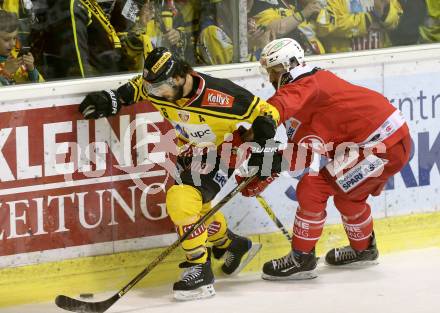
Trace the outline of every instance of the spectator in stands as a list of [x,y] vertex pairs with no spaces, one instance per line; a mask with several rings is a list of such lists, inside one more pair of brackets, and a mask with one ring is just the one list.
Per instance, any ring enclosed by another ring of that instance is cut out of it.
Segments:
[[[159,44],[167,45],[171,50],[176,43],[180,44],[179,40],[174,41],[176,37],[180,40],[180,34],[178,29],[169,29],[165,35],[161,31],[161,23],[172,24],[176,25],[182,22],[176,22],[176,17],[181,18],[174,8],[173,1],[169,0],[165,1],[160,0],[99,0],[99,5],[105,15],[114,29],[121,43],[121,54],[119,66],[120,71],[138,71],[142,70],[145,57],[154,47],[157,43],[159,37],[163,37]],[[173,22],[168,21],[171,14]],[[181,51],[180,46],[175,52]],[[156,12],[162,12],[157,15]]]
[[208,0],[202,8],[202,18],[200,28],[200,32],[197,45],[197,53],[200,63],[208,65],[225,64],[232,63],[233,59],[232,25],[232,20],[231,16],[232,4],[231,0]]
[[440,42],[440,0],[426,0],[427,14],[422,25],[419,28],[421,38],[420,42],[425,43]]
[[389,47],[391,44],[387,33],[398,25],[402,10],[398,0],[327,0],[327,5],[325,8],[328,14],[322,19],[318,19],[318,34],[323,42],[327,52],[337,52],[354,51]]
[[420,35],[419,28],[423,23],[427,14],[427,12],[425,0],[399,0],[403,12],[401,16],[397,27],[389,33],[391,41],[393,46],[404,45],[410,45],[417,44],[420,40]]
[[187,42],[185,54],[185,60],[191,64],[195,64],[196,60],[196,44],[200,29],[201,9],[202,5],[201,1],[197,0],[176,0],[175,3],[177,9],[182,15],[184,23],[184,33],[187,38]]
[[[255,61],[259,59],[262,50],[265,45],[270,42],[273,34],[264,27],[260,25],[258,25],[256,21],[253,17],[249,17],[247,22],[248,40],[248,49],[250,53],[249,58],[250,61]],[[247,1],[252,3],[253,1]]]
[[34,65],[34,59],[31,53],[22,46],[20,50],[20,44],[17,39],[18,29],[18,19],[17,14],[0,10],[0,86],[31,82],[42,82],[43,79]]
[[[143,67],[145,57],[153,48],[152,42],[146,31],[145,25],[153,18],[154,11],[149,9],[149,3],[139,0],[135,2],[128,0],[121,11],[121,15],[132,22],[125,33],[119,33],[123,47],[125,59],[126,67],[129,71],[140,71]],[[127,6],[131,6],[128,9]]]
[[53,0],[47,0],[48,8],[39,24],[40,27],[36,45],[41,49],[41,54],[38,54],[38,64],[42,65],[44,76],[50,78],[63,79],[75,77],[87,77],[117,73],[125,69],[121,67],[121,43],[114,28],[96,0],[68,0],[63,1]]
[[[198,40],[197,47],[197,53],[200,63],[209,65],[233,63],[232,20],[231,13],[234,8],[234,3],[230,0],[210,0],[209,3],[202,8],[202,19],[200,28],[201,30]],[[250,18],[248,21],[248,41],[249,53],[247,57],[249,61],[256,61],[257,51],[270,41],[269,32],[265,29],[257,25],[254,19]],[[248,17],[254,3],[254,0],[247,0]]]
[[321,15],[327,12],[322,8],[326,5],[319,0],[304,0],[294,1],[295,5],[291,4],[287,1],[281,0],[266,1],[264,0],[254,0],[254,3],[248,16],[252,16],[258,26],[267,29],[270,33],[271,40],[278,38],[292,38],[299,42],[304,49],[306,55],[319,54],[325,53],[324,47],[316,35],[315,26],[316,19],[321,18]]
[[31,27],[37,22],[35,11],[35,4],[39,5],[42,0],[0,0],[0,8],[8,12],[15,13],[18,18],[18,37],[20,42],[25,46],[29,46],[29,35]]
[[184,30],[184,23],[182,15],[178,11],[172,0],[163,1],[155,0],[146,0],[140,11],[139,19],[132,31],[148,36],[153,47],[166,47],[172,51],[176,55],[180,57],[184,57],[187,41]]

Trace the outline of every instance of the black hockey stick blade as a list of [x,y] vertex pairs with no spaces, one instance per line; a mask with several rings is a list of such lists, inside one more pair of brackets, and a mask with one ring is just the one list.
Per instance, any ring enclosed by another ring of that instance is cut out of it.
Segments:
[[82,313],[103,313],[111,306],[120,298],[118,294],[115,295],[108,299],[103,301],[97,302],[87,302],[79,300],[63,295],[58,295],[55,300],[56,305],[61,308],[68,311]]

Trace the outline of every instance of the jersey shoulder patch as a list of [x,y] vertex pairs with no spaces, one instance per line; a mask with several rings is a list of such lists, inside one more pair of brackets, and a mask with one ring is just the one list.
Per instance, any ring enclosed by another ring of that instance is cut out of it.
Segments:
[[227,79],[222,79],[213,77],[200,73],[199,74],[206,82],[205,87],[200,98],[194,102],[192,106],[207,109],[214,111],[242,116],[255,101],[255,97],[251,92]]
[[225,107],[231,108],[234,102],[234,96],[228,94],[218,90],[209,88],[207,88],[206,87],[204,96],[202,100],[201,106],[204,107],[220,107],[227,108]]

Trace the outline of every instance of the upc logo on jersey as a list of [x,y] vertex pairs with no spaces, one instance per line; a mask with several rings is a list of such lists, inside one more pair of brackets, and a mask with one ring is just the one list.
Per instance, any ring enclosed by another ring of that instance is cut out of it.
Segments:
[[208,88],[207,88],[203,99],[202,102],[202,106],[215,107],[228,107],[228,108],[232,107],[234,101],[234,97],[220,91]]
[[216,139],[216,136],[213,130],[206,124],[196,124],[180,123],[172,122],[173,125],[179,135],[184,138],[192,142],[199,143],[215,143]]

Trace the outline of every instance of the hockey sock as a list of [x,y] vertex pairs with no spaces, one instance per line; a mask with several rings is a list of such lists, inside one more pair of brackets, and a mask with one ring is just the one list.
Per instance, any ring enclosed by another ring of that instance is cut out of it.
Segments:
[[300,208],[298,208],[295,218],[294,225],[294,229],[292,243],[292,249],[303,252],[308,253],[314,248],[322,233],[323,228],[326,218],[326,212],[324,211],[318,215],[317,214],[313,217],[309,214],[306,215],[304,211]]
[[[205,223],[208,225],[208,241],[217,247],[223,249],[228,247],[231,241],[227,235],[227,223],[224,215],[222,212],[218,212]],[[202,214],[206,214],[211,208],[210,204],[204,204]]]
[[[174,185],[168,190],[166,200],[168,214],[176,226],[178,235],[181,236],[191,228],[200,218],[203,212],[202,196],[199,190],[192,186],[188,185]],[[201,225],[196,229],[193,232],[187,239],[183,241],[181,245],[185,252],[188,261],[192,262],[201,263],[205,263],[207,258],[206,247],[206,243],[208,235],[208,232],[205,225]]]
[[368,248],[369,246],[373,229],[373,220],[371,214],[371,210],[368,204],[366,204],[366,208],[360,215],[352,216],[342,216],[344,228],[350,242],[350,246],[354,249],[358,251],[362,251]]

